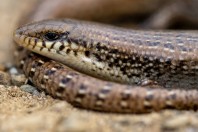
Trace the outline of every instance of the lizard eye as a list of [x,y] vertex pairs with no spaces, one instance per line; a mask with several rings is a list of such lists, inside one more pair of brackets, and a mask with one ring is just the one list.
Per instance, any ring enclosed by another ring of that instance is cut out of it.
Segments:
[[44,38],[49,41],[54,41],[60,38],[60,35],[58,33],[54,32],[48,32],[44,34]]

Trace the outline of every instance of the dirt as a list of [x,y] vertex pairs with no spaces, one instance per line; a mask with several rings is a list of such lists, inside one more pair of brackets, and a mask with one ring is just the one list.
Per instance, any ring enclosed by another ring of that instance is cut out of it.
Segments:
[[[51,97],[42,92],[37,95],[22,91],[19,87],[16,86],[0,85],[0,132],[15,131],[43,131],[66,131],[77,132],[96,131],[112,132],[131,131],[140,132],[145,131],[149,132],[150,131],[154,132],[163,131],[198,131],[198,113],[191,111],[184,111],[168,110],[160,112],[155,112],[148,114],[139,115],[131,114],[116,114],[102,113],[84,110],[72,107],[71,105],[64,101],[58,100]],[[31,6],[37,1],[16,0],[18,1],[8,0],[1,0],[0,9],[0,17],[1,15],[0,24],[0,64],[7,64],[12,62],[12,52],[11,48],[13,44],[12,37],[12,32],[16,27],[17,23],[21,17],[22,12],[26,12],[30,6]]]

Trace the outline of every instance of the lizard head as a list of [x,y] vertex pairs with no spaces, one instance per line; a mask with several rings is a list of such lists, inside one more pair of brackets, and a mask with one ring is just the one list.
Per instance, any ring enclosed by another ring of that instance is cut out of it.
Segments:
[[62,20],[47,20],[36,22],[31,23],[20,27],[14,32],[14,39],[17,44],[29,50],[44,56],[50,58],[67,65],[68,66],[73,69],[79,70],[80,72],[83,68],[85,72],[88,66],[90,68],[93,62],[93,57],[89,54],[91,54],[90,48],[91,44],[85,41],[82,41],[84,36],[86,36],[87,31],[83,30],[80,29],[88,26],[84,25],[86,26],[82,26],[80,25],[85,23],[87,22],[84,22],[67,19],[64,19]]
[[74,27],[74,24],[67,22],[69,23],[65,23],[65,21],[61,20],[57,21],[53,20],[45,20],[43,21],[35,22],[28,24],[22,26],[17,29],[16,30],[14,33],[14,40],[20,45],[22,46],[33,45],[31,46],[36,45],[39,43],[43,43],[42,47],[43,46],[47,46],[50,47],[53,41],[54,42],[61,42],[65,40],[68,36],[68,35]]

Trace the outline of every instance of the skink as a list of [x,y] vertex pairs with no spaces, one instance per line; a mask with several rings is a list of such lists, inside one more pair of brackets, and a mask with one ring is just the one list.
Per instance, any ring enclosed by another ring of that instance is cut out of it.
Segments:
[[[63,98],[74,105],[85,108],[109,112],[122,112],[141,113],[168,108],[185,109],[196,109],[198,104],[197,90],[198,86],[198,31],[168,31],[164,32],[160,31],[145,31],[131,30],[89,22],[79,21],[67,19],[61,20],[47,20],[29,24],[18,28],[14,34],[14,38],[18,44],[32,51],[60,62],[56,63],[46,58],[42,60],[33,54],[26,57],[26,54],[22,54],[21,61],[25,73],[35,85],[58,97]],[[67,68],[66,66],[88,75],[82,75]],[[149,85],[154,84],[164,89],[157,88],[153,88]],[[86,76],[89,75],[105,80],[105,81]],[[122,84],[112,83],[117,82]],[[147,86],[143,87],[144,83]]]

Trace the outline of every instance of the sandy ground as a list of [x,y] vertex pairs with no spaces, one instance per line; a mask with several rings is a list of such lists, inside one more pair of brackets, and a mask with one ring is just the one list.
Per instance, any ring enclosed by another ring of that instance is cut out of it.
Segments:
[[[163,111],[158,113],[154,113],[141,115],[127,114],[129,115],[113,114],[99,113],[85,110],[81,110],[74,108],[69,104],[67,102],[54,99],[51,97],[42,93],[38,96],[25,92],[20,90],[19,87],[13,86],[0,85],[0,132],[15,131],[43,131],[67,131],[71,132],[102,131],[108,132],[112,131],[116,132],[127,131],[134,131],[138,132],[145,131],[149,132],[150,131],[154,132],[161,131],[186,131],[191,132],[198,131],[198,113],[190,111]],[[16,1],[12,0],[1,0],[0,9],[0,17],[1,15],[0,23],[0,63],[3,64],[7,63],[12,62],[12,52],[11,48],[12,44],[12,33],[22,13],[27,11],[30,6],[32,6],[35,1],[19,0]]]

